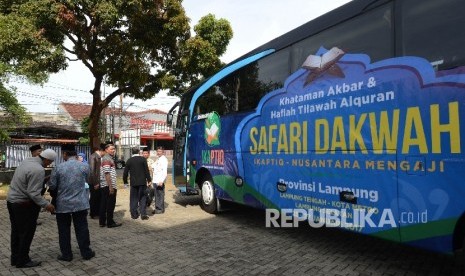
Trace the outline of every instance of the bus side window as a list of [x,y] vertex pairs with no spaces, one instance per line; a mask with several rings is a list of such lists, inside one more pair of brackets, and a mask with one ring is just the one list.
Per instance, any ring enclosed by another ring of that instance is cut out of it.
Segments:
[[285,79],[290,75],[289,64],[289,48],[280,51],[269,56],[247,65],[227,77],[218,84],[217,88],[217,92],[223,96],[224,100],[224,114],[236,112],[241,112],[254,110],[257,106],[261,98],[268,93],[278,88],[283,87]]
[[201,95],[197,101],[194,107],[194,116],[197,115],[207,114],[214,111],[218,113],[220,115],[222,115],[224,108],[224,98],[221,94],[217,93],[217,87],[216,85],[210,88]]
[[221,108],[222,115],[235,112],[239,109],[238,108],[239,89],[241,88],[241,83],[234,73],[233,75],[228,76],[219,82],[215,87],[215,92],[216,96],[221,98],[223,105]]
[[465,63],[465,28],[461,27],[465,25],[465,5],[462,4],[463,0],[422,0],[420,6],[418,1],[406,0],[398,1],[400,6],[402,16],[399,28],[401,35],[400,44],[400,54],[403,56],[418,56],[427,59],[438,70],[451,69]]
[[392,57],[394,54],[392,8],[392,4],[388,3],[374,9],[362,15],[344,22],[296,43],[292,47],[292,61],[291,68],[293,72],[301,68],[302,64],[310,54],[315,54],[321,46],[329,50],[333,47],[338,47],[348,53],[361,53],[369,55],[372,63],[373,62]]

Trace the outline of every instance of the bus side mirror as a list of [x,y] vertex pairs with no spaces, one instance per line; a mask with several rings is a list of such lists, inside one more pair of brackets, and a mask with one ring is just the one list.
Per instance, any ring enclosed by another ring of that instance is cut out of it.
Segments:
[[185,133],[187,132],[190,121],[189,120],[189,110],[185,110],[181,113],[182,119],[183,117],[184,123],[182,125],[182,132]]
[[173,114],[169,113],[171,114],[167,114],[167,126],[170,127],[172,126],[173,118]]
[[168,112],[167,115],[167,125],[168,127],[172,127],[173,126],[173,122],[175,109],[179,106],[180,102],[179,101],[175,103]]

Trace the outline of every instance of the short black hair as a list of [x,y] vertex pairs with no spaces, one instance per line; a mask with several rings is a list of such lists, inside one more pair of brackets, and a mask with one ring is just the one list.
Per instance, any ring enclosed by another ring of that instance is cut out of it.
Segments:
[[37,144],[35,145],[34,145],[30,147],[29,148],[29,149],[31,153],[39,149],[42,149],[41,145]]
[[104,149],[106,149],[110,147],[111,146],[115,146],[111,143],[107,143],[106,145],[105,143]]
[[71,144],[63,144],[61,147],[61,151],[65,153],[69,156],[76,156],[77,154],[76,148],[75,145]]
[[71,144],[64,144],[62,145],[61,146],[61,150],[64,151],[68,151],[66,152],[72,151],[76,151],[76,149],[75,145]]
[[145,147],[141,150],[144,152],[150,152],[149,148],[147,147]]

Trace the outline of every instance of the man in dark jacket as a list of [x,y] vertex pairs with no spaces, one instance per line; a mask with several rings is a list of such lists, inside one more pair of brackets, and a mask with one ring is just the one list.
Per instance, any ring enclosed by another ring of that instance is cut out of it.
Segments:
[[101,196],[99,188],[100,184],[100,178],[101,158],[104,154],[104,149],[105,145],[101,143],[99,148],[94,148],[94,153],[90,157],[89,161],[90,171],[90,175],[88,181],[90,193],[90,197],[89,201],[90,207],[90,211],[89,213],[91,218],[94,219],[99,216],[100,210],[100,200]]
[[123,181],[126,186],[128,183],[128,173],[130,176],[130,211],[132,219],[137,219],[140,213],[142,221],[149,218],[146,212],[146,192],[147,186],[151,184],[151,179],[150,174],[148,169],[147,160],[143,157],[139,155],[139,148],[132,148],[132,157],[127,160],[123,175]]

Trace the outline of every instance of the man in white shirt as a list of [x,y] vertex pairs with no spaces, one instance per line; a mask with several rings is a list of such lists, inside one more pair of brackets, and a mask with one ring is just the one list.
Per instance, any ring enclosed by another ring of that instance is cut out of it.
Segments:
[[153,177],[152,179],[153,187],[155,190],[155,208],[152,214],[162,214],[165,210],[164,206],[165,186],[164,182],[165,182],[167,175],[168,160],[164,155],[164,151],[163,147],[157,147],[157,160],[152,164]]

